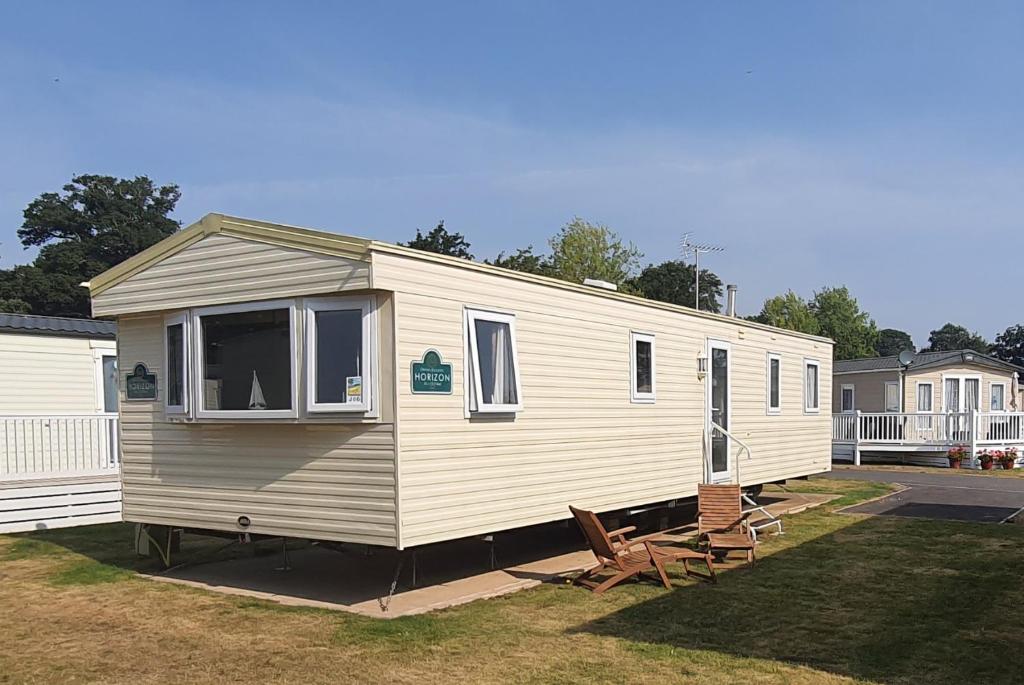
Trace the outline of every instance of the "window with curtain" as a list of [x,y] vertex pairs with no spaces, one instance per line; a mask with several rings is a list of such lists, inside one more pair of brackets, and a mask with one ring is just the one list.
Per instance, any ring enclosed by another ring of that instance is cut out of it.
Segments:
[[480,412],[513,412],[521,409],[520,384],[518,371],[515,328],[515,318],[511,315],[467,309],[467,329],[469,345],[469,410]]
[[884,391],[885,412],[900,412],[900,402],[899,383],[895,381],[885,382]]
[[990,389],[990,411],[1005,411],[1006,405],[1006,386],[1002,383],[992,383]]
[[918,412],[925,413],[929,413],[933,411],[933,387],[931,383],[918,383],[916,391],[916,407]]
[[638,403],[651,403],[655,401],[655,339],[653,335],[631,332],[630,336],[632,353],[631,365],[631,401]]
[[851,413],[855,410],[854,401],[854,385],[843,385],[841,388],[841,411],[845,413]]
[[805,360],[805,381],[804,385],[805,411],[811,412],[815,412],[819,411],[820,403],[819,372],[819,365],[817,361]]
[[781,359],[778,355],[769,353],[768,358],[768,397],[767,397],[769,413],[778,413],[781,409]]
[[965,412],[972,409],[976,411],[980,409],[980,380],[975,378],[964,379],[964,398]]
[[947,378],[944,382],[944,408],[946,412],[961,412],[960,395],[960,378]]

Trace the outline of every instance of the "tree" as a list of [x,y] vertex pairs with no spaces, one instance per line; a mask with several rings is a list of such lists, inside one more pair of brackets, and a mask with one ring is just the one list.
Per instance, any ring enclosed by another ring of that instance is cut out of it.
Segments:
[[[673,259],[657,265],[648,265],[631,283],[632,287],[646,298],[690,307],[694,307],[694,286],[695,266]],[[700,276],[700,310],[720,313],[723,284],[719,277],[709,270],[701,269]]]
[[1024,325],[1018,324],[1009,327],[1002,333],[998,335],[990,349],[991,354],[1004,361],[1020,366],[1024,366]]
[[811,334],[821,334],[820,326],[806,301],[792,291],[788,290],[786,294],[773,297],[766,300],[759,314],[750,318],[750,320],[765,324],[800,332]]
[[483,260],[488,264],[517,271],[548,276],[553,275],[553,269],[549,258],[545,256],[534,254],[532,244],[526,248],[518,248],[515,253],[506,256],[504,252],[499,253],[493,260]]
[[952,351],[968,349],[981,353],[987,353],[990,347],[989,343],[981,336],[975,332],[971,332],[963,326],[948,323],[940,328],[930,332],[929,339],[929,345],[924,351],[930,352],[943,351]]
[[577,216],[548,241],[552,252],[550,260],[554,276],[577,284],[588,278],[599,279],[613,283],[628,291],[629,287],[628,281],[638,269],[642,253],[631,243],[625,244],[609,227],[589,223]]
[[834,288],[827,287],[816,293],[809,304],[810,309],[818,322],[822,334],[835,340],[834,359],[852,359],[877,356],[876,347],[878,332],[876,325],[867,312],[861,310],[857,301],[845,286]]
[[42,246],[33,264],[0,271],[0,301],[35,314],[78,317],[90,316],[88,293],[81,283],[110,268],[177,231],[180,224],[169,217],[180,197],[178,186],[171,184],[157,187],[147,176],[126,179],[97,175],[81,175],[75,177],[58,192],[43,193],[23,210],[24,222],[18,234],[24,247]]
[[418,228],[414,239],[404,245],[420,250],[472,260],[473,256],[469,251],[470,245],[461,233],[449,233],[444,225],[444,220],[441,220],[435,228],[424,236]]
[[902,330],[887,328],[879,331],[875,349],[878,356],[895,356],[904,350],[917,351],[909,334]]

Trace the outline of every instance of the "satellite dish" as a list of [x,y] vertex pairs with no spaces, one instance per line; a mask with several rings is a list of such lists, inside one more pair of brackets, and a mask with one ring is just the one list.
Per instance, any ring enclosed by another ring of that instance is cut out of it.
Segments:
[[904,350],[899,353],[898,358],[899,363],[903,366],[909,366],[914,362],[916,354],[911,350]]

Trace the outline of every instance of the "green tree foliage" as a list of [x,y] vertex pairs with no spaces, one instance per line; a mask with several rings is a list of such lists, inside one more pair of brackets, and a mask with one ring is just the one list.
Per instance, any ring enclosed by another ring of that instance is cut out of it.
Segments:
[[532,244],[526,248],[517,249],[515,253],[507,255],[503,252],[499,253],[493,260],[483,260],[488,264],[517,271],[548,276],[554,275],[553,268],[548,257],[534,253]]
[[761,323],[791,330],[811,334],[820,334],[821,330],[818,322],[810,308],[809,304],[793,291],[789,291],[785,294],[766,299],[760,313],[749,319]]
[[441,220],[436,227],[424,235],[418,228],[414,239],[404,245],[420,250],[472,260],[473,256],[470,252],[470,244],[461,233],[449,233]]
[[809,305],[819,325],[822,334],[835,340],[834,359],[851,359],[877,356],[875,348],[878,336],[878,331],[876,325],[867,312],[861,310],[857,301],[845,286],[834,288],[827,287],[816,293]]
[[77,317],[90,316],[88,292],[79,285],[179,230],[179,223],[169,217],[181,195],[178,186],[171,184],[157,187],[147,176],[126,179],[97,175],[76,176],[58,192],[43,193],[23,210],[24,222],[18,234],[24,247],[42,247],[33,264],[0,271],[0,304],[36,314]]
[[[690,307],[694,307],[694,286],[695,266],[681,261],[667,261],[657,265],[649,265],[634,279],[630,282],[632,288],[646,298]],[[700,269],[700,310],[720,313],[723,288],[722,280],[710,270]]]
[[614,283],[626,291],[630,290],[628,281],[638,270],[642,254],[632,243],[625,243],[608,227],[598,224],[592,224],[576,216],[548,241],[552,252],[550,260],[554,276],[577,284],[588,278],[598,279]]
[[1002,360],[1020,366],[1024,366],[1024,325],[1018,324],[1009,327],[1002,333],[998,335],[990,349],[990,353]]
[[967,349],[976,351],[980,353],[987,353],[991,345],[980,335],[962,326],[948,323],[940,328],[932,331],[929,336],[929,345],[924,351],[934,352],[939,351],[953,351]]
[[895,356],[904,350],[916,351],[912,338],[907,332],[896,329],[887,328],[879,331],[875,349],[878,356]]

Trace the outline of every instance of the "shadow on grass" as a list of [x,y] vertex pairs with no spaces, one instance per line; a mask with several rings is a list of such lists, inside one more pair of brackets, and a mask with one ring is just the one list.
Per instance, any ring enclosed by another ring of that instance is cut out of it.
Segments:
[[1024,582],[1020,570],[1024,561],[1024,531],[1016,527],[872,517],[820,536],[797,532],[797,538],[777,542],[786,547],[760,560],[754,568],[726,573],[718,586],[689,585],[574,628],[579,632],[622,638],[627,647],[648,657],[671,659],[675,649],[701,650],[786,662],[856,678],[903,683],[1020,682],[1024,671]]

